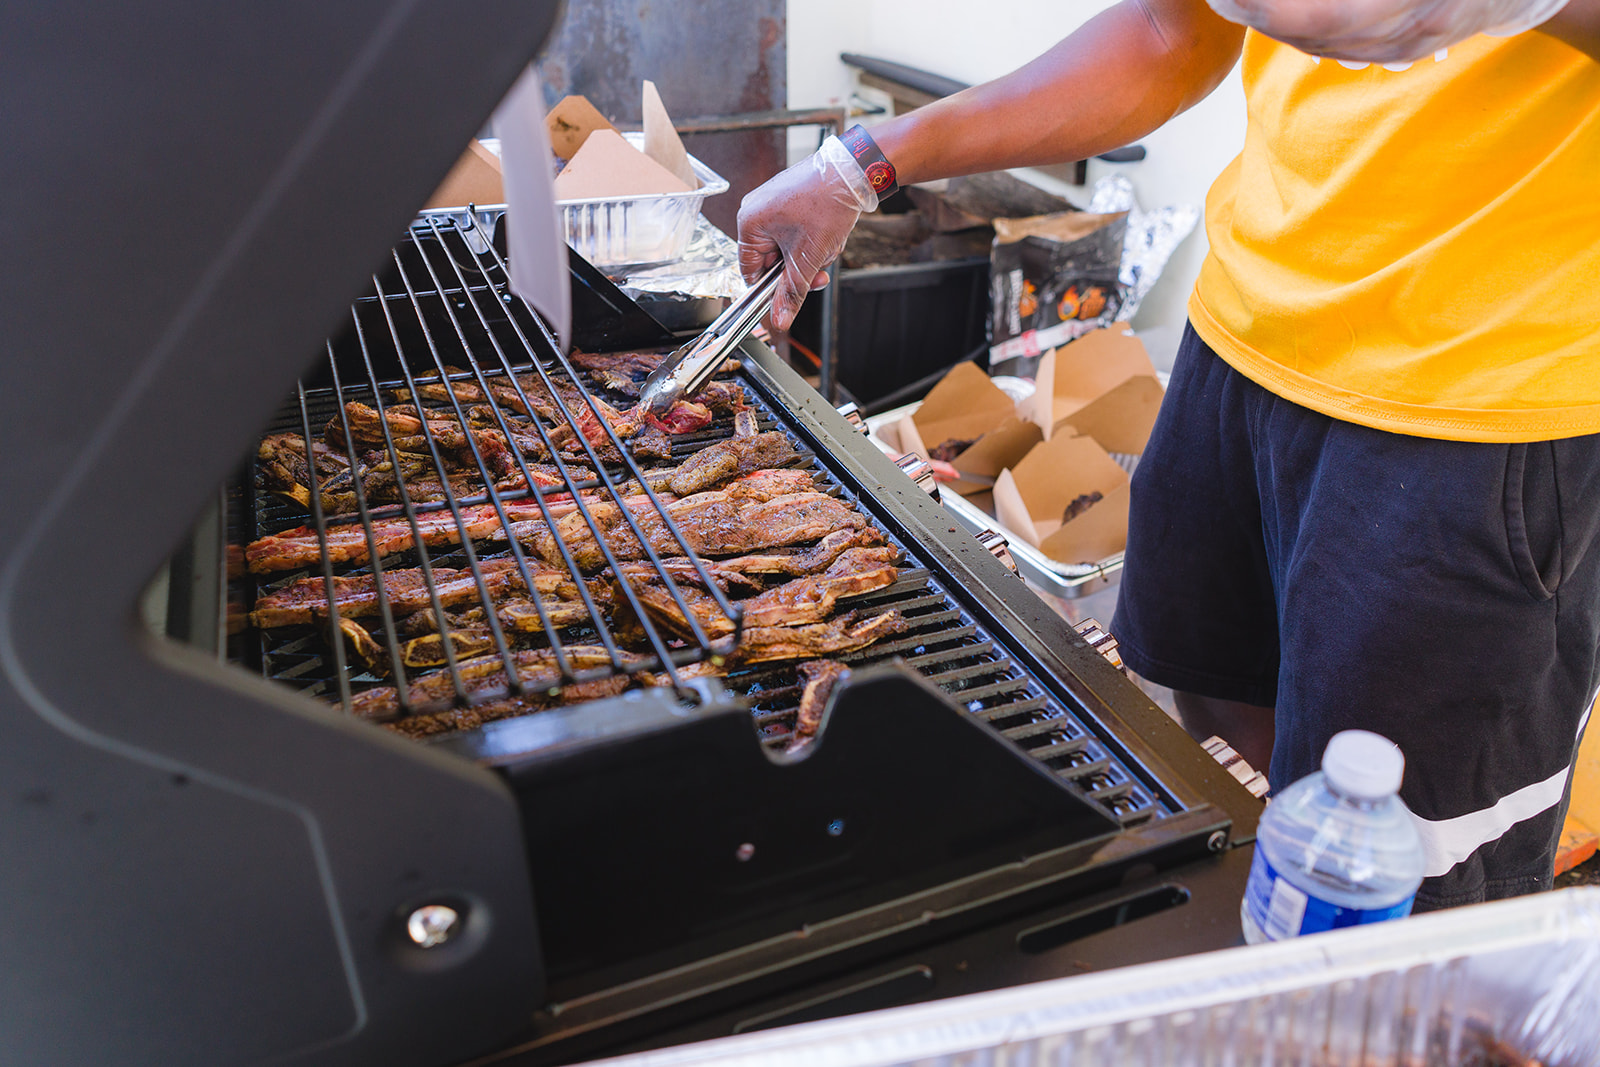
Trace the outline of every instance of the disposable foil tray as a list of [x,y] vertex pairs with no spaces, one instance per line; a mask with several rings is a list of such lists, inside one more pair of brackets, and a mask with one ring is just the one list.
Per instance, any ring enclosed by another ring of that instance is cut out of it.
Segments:
[[[728,191],[730,183],[693,156],[687,158],[701,185],[692,192],[556,201],[562,212],[568,243],[589,261],[599,267],[668,263],[680,259],[686,250],[707,197]],[[636,147],[643,147],[643,133],[624,133],[624,137]]]
[[1481,905],[1262,946],[1240,948],[723,1039],[603,1061],[616,1067],[889,1067],[895,1065],[1198,1067],[1205,1065],[1328,1067],[1499,1067],[1516,1064],[1568,1067],[1600,1063],[1600,888],[1589,887]]

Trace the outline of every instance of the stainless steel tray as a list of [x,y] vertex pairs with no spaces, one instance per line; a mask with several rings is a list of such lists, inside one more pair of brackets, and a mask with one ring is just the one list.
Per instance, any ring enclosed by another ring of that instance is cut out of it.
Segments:
[[1312,1067],[1479,1067],[1523,1063],[1560,1067],[1600,1064],[1600,887],[1526,897],[1256,947],[1240,948],[712,1041],[605,1061],[613,1067],[896,1067],[903,1065],[1174,1067],[1297,1065]]

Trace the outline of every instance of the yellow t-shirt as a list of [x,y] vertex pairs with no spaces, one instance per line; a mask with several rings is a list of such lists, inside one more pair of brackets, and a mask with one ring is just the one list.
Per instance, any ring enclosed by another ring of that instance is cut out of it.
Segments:
[[1251,32],[1242,65],[1249,117],[1245,148],[1212,187],[1205,218],[1211,247],[1190,302],[1191,317],[1198,334],[1237,370],[1275,393],[1339,419],[1412,435],[1472,441],[1529,441],[1600,432],[1600,63],[1536,31],[1504,39],[1478,36],[1415,64],[1361,67],[1315,58]]

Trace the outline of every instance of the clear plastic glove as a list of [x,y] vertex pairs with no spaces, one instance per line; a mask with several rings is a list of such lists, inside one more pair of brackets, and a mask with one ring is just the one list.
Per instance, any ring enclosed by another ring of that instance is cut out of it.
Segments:
[[1343,60],[1384,63],[1415,61],[1481,32],[1504,37],[1539,26],[1560,11],[1569,0],[1207,0],[1211,7],[1220,15],[1308,53]]
[[738,216],[740,271],[747,281],[754,281],[782,256],[785,266],[774,296],[770,317],[774,329],[787,330],[808,291],[827,284],[825,268],[837,258],[861,214],[876,209],[878,200],[859,164],[841,142],[831,135],[816,153],[779,174],[744,197]]

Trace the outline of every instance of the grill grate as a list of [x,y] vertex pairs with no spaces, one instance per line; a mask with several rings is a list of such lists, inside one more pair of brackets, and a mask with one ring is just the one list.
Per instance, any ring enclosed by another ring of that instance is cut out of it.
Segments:
[[[459,536],[472,509],[490,507],[502,523],[531,503],[546,520],[572,497],[617,503],[629,482],[643,487],[654,509],[663,509],[621,436],[604,421],[597,382],[558,354],[536,318],[505,294],[503,264],[488,243],[437,220],[413,228],[371,294],[356,304],[346,336],[328,346],[321,380],[301,386],[269,430],[314,440],[331,419],[341,426],[351,468],[363,461],[345,405],[363,403],[378,413],[383,443],[377,454],[399,468],[402,461],[390,419],[397,411],[394,392],[449,381],[471,384],[492,401],[496,385],[511,387],[524,410],[533,410],[524,380],[544,387],[568,419],[588,413],[605,429],[603,441],[581,440],[582,460],[563,458],[540,419],[529,420],[559,477],[550,487],[539,486],[533,466],[513,448],[515,470],[526,486],[497,485],[480,441],[466,435],[477,476],[473,484],[455,486],[442,477],[438,500],[373,501],[357,482],[354,514],[323,515],[320,478],[311,487],[312,529],[326,546],[329,529],[353,521],[371,544],[377,529],[403,522],[415,546],[368,559],[338,563],[323,552],[314,566],[260,578],[244,574],[234,595],[245,602],[313,575],[330,591],[335,580],[419,568],[436,618],[446,616],[434,576],[443,569],[467,571],[482,602],[489,603],[485,564],[511,566],[530,590],[536,565],[514,538],[504,543]],[[1175,810],[1156,788],[1135,776],[1058,698],[1022,669],[920,560],[915,549],[879,528],[905,555],[896,583],[848,603],[866,616],[897,609],[909,624],[906,632],[861,651],[832,657],[854,668],[899,659],[1130,826]],[[556,673],[537,682],[553,688],[659,670],[690,700],[679,667],[716,657],[720,646],[697,628],[694,642],[673,641],[651,624],[623,581],[654,655],[647,664],[626,661],[567,547],[561,557],[588,613],[585,623],[554,625],[544,598],[534,598]],[[354,694],[390,682],[363,669],[321,624],[246,631],[233,645],[236,656],[276,680],[349,706]],[[781,748],[794,740],[801,687],[794,662],[735,670],[723,679],[728,690],[746,701],[764,743]],[[499,689],[468,688],[448,636],[442,641],[452,690],[446,700],[461,707],[528,690],[512,663],[518,646],[488,611],[489,649],[504,664],[509,684]],[[745,383],[742,392],[760,430],[785,432],[821,491],[848,501],[870,519],[873,502],[857,499],[791,429],[787,417]],[[235,531],[242,540],[291,531],[304,522],[305,511],[249,485],[233,498]],[[379,595],[379,623],[370,633],[394,662],[402,715],[434,708],[407,699],[396,614],[387,595]],[[723,417],[696,432],[673,437],[673,464],[734,434],[733,418]],[[519,413],[493,401],[484,423],[508,436],[522,428]],[[421,433],[437,472],[447,469],[447,450],[437,427],[422,421]],[[606,650],[610,662],[589,670],[573,664],[566,650],[596,645]],[[469,405],[451,393],[430,405],[460,425],[470,424]],[[441,520],[458,535],[454,544],[426,545],[420,524]],[[683,592],[651,549],[652,578],[666,585],[683,608]],[[576,507],[603,549],[607,542],[589,504]],[[676,528],[671,531],[709,589],[716,589]],[[739,609],[718,593],[717,607],[738,631]],[[601,461],[607,442],[617,454]]]

